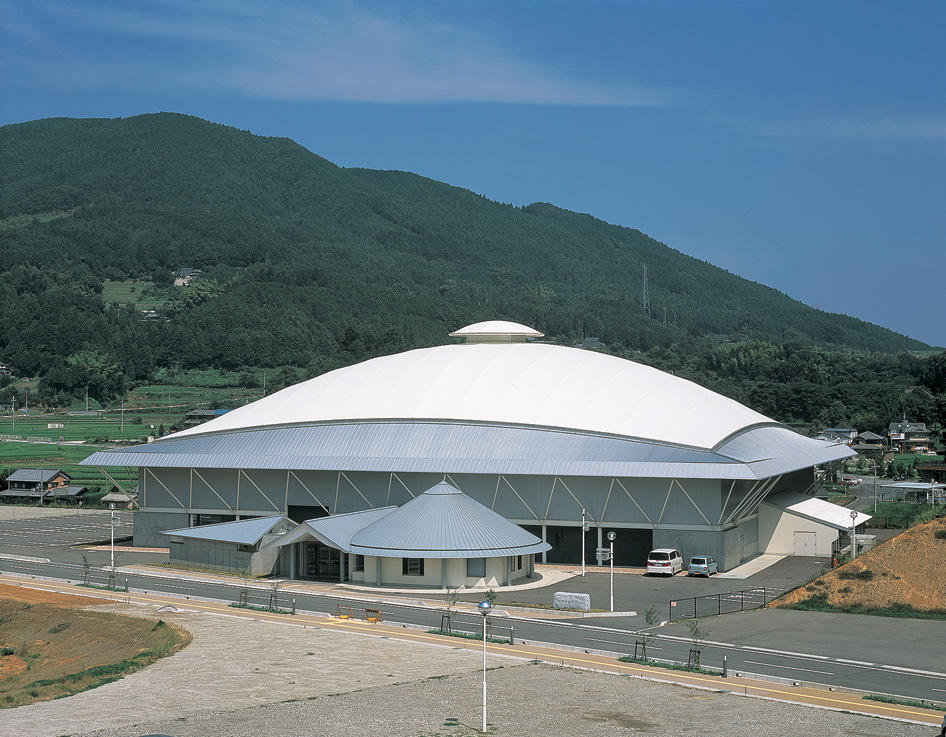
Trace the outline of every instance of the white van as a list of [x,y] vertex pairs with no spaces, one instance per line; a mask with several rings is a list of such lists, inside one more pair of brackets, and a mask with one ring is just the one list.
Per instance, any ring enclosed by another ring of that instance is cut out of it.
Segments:
[[675,549],[657,549],[650,552],[647,559],[647,565],[646,570],[647,574],[661,574],[673,576],[674,574],[683,570],[684,562],[682,555]]

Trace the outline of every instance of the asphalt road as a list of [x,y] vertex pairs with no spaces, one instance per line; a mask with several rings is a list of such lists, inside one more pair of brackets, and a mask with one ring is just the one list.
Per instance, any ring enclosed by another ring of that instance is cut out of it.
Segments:
[[[862,617],[768,609],[700,619],[700,627],[707,632],[701,654],[701,665],[720,668],[725,655],[729,671],[850,688],[941,702],[946,700],[943,641],[946,634],[946,622]],[[109,518],[107,514],[0,522],[0,572],[81,582],[84,574],[82,554],[90,561],[93,584],[106,585],[109,551],[74,550],[75,545],[109,539]],[[660,602],[670,612],[669,601],[695,595],[720,594],[750,587],[789,588],[818,574],[822,560],[790,558],[747,580],[721,579],[653,578],[635,574],[615,574],[616,610],[639,610]],[[513,618],[494,617],[493,636],[508,636],[507,626],[515,627],[515,638],[540,643],[553,643],[583,650],[633,654],[638,629],[645,627],[642,615],[583,619],[541,619],[515,612]],[[240,600],[240,581],[205,580],[184,574],[152,575],[120,570],[115,583],[138,591],[163,592],[172,597],[188,597],[233,602]],[[302,582],[283,583],[277,592],[280,608],[303,611],[335,614],[340,606],[362,610],[366,605],[365,598],[321,591]],[[409,604],[382,595],[380,605],[385,622],[432,628],[441,627],[442,609]],[[648,649],[648,657],[686,663],[694,642],[685,623],[659,627],[656,640]],[[590,593],[595,606],[607,601],[611,578],[602,572],[562,581],[555,589]],[[500,590],[500,601],[547,603],[553,593],[547,588],[509,592],[508,599]],[[453,615],[453,629],[478,633],[483,621],[477,613]],[[118,566],[161,561],[163,554],[132,552],[118,554]],[[268,606],[273,587],[255,582],[250,586],[248,604]]]

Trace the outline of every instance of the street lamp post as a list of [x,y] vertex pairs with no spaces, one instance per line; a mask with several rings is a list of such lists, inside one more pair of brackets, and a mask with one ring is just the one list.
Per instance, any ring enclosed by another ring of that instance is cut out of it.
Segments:
[[614,565],[614,541],[616,537],[616,533],[614,531],[610,531],[607,536],[609,541],[610,547],[609,560],[610,558],[610,611],[614,613],[614,581],[613,577]]
[[585,534],[588,530],[588,524],[586,520],[586,511],[583,507],[582,512],[582,547],[581,551],[582,571],[582,576],[585,576],[586,572],[585,553]]
[[858,514],[856,510],[852,510],[850,511],[852,521],[851,536],[852,559],[855,559],[857,555],[856,540],[856,519]]
[[110,508],[111,512],[110,514],[111,544],[111,557],[110,564],[113,576],[115,571],[114,556],[114,540],[115,518],[114,514],[115,504],[110,502]]
[[492,607],[491,603],[487,600],[483,600],[476,606],[483,616],[483,671],[482,694],[482,732],[485,733],[487,729],[487,683],[486,679],[487,625],[487,619]]

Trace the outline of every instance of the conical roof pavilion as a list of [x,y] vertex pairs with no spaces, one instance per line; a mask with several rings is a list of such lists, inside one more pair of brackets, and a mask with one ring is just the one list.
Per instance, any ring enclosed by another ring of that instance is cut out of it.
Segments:
[[535,554],[551,549],[550,545],[476,501],[445,481],[439,483],[379,520],[374,522],[352,536],[350,550],[353,554],[387,557],[431,558],[475,558]]

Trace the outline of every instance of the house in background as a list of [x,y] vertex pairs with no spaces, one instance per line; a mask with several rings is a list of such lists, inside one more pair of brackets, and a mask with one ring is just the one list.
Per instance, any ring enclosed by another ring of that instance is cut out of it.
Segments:
[[225,409],[218,409],[214,410],[204,409],[196,409],[186,413],[184,425],[197,425],[225,414],[231,410]]
[[820,440],[837,443],[844,443],[850,445],[854,440],[857,435],[857,430],[848,428],[825,428],[815,436],[815,439]]
[[865,454],[875,452],[883,453],[883,461],[893,460],[893,453],[887,451],[884,437],[868,431],[857,434],[853,440],[852,449],[861,454]]
[[183,266],[179,272],[174,272],[174,282],[175,286],[188,286],[194,280],[203,275],[201,270]]
[[36,502],[41,503],[60,502],[79,505],[86,492],[86,487],[72,485],[70,476],[58,469],[34,469],[24,468],[16,471],[7,478],[7,490],[0,492],[0,500],[12,502]]
[[932,442],[931,431],[927,429],[925,423],[903,422],[890,422],[888,436],[891,449],[899,453],[905,453],[932,452]]

